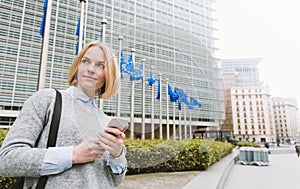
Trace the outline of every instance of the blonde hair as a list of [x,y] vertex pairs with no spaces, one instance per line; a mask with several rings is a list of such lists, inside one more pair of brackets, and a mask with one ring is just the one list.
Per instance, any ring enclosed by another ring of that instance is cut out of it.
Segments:
[[113,96],[118,93],[120,84],[120,68],[112,49],[103,43],[99,41],[93,41],[89,43],[79,52],[72,65],[69,70],[68,77],[68,86],[72,86],[76,85],[76,76],[79,64],[80,64],[81,60],[88,49],[94,46],[96,46],[103,50],[104,58],[105,62],[106,62],[104,70],[103,70],[105,74],[105,82],[102,88],[100,88],[98,92],[98,96],[101,98],[107,99]]

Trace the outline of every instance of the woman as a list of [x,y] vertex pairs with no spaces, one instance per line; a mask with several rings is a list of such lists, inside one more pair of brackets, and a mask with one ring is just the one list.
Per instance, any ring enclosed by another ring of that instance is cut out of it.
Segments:
[[[117,62],[111,49],[97,41],[90,43],[79,53],[69,71],[68,78],[69,88],[60,91],[62,95],[62,111],[57,138],[56,147],[45,149],[48,136],[50,121],[52,116],[55,97],[55,90],[51,89],[47,89],[41,90],[32,95],[25,103],[13,126],[10,130],[5,139],[0,150],[0,175],[4,176],[15,177],[22,176],[26,177],[24,185],[24,188],[35,188],[39,176],[49,175],[45,188],[53,189],[54,188],[84,188],[88,189],[105,188],[113,188],[118,185],[123,181],[125,175],[127,163],[125,156],[126,150],[123,144],[126,135],[116,128],[107,127],[110,118],[105,115],[102,110],[98,109],[94,102],[96,95],[105,99],[109,98],[117,93],[119,89],[119,67]],[[33,147],[38,139],[38,148]]]

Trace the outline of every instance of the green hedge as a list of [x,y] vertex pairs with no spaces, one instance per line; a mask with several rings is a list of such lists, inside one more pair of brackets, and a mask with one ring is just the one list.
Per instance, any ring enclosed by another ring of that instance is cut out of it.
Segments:
[[242,146],[249,147],[255,147],[259,148],[261,146],[258,144],[252,142],[242,141],[240,143],[239,141],[237,145],[240,147],[244,147]]
[[[5,177],[0,176],[0,187],[1,189],[5,189],[8,188],[8,187],[11,183],[15,181],[15,178]],[[0,129],[0,146],[1,146],[4,139],[8,131],[8,129]]]
[[175,141],[171,140],[168,141],[164,140],[129,140],[125,140],[125,144],[127,148],[127,153],[128,167],[127,174],[151,173],[156,172],[186,171],[197,170],[205,170],[214,163],[221,159],[223,157],[232,152],[234,146],[228,143],[221,142],[209,140],[198,140],[200,139]]
[[[189,140],[161,140],[157,139],[151,140],[142,140],[138,139],[134,140],[126,139],[125,144],[127,148],[127,154],[126,154],[128,165],[127,174],[151,173],[156,172],[170,172],[177,171],[206,170],[210,166],[228,154],[232,153],[234,146],[228,143],[209,140],[201,140],[197,139]],[[5,189],[15,178],[4,177],[0,177],[0,188]],[[0,129],[0,146],[8,130]]]

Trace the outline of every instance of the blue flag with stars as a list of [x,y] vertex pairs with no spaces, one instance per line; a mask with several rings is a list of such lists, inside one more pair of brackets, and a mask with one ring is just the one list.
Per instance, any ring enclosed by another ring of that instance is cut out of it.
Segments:
[[156,79],[156,74],[154,72],[150,71],[150,77],[148,79],[148,85],[151,86],[155,83]]
[[44,36],[44,29],[46,20],[46,16],[47,8],[48,0],[45,0],[44,2],[43,9],[43,13],[42,20],[40,28],[40,35],[43,36]]
[[125,58],[122,50],[120,53],[120,67],[121,79],[123,79],[123,73],[122,75],[123,72],[123,68],[124,70],[123,65],[127,65],[126,64]]
[[176,102],[178,99],[178,94],[174,92],[173,92],[172,88],[170,84],[168,84],[168,94],[170,98],[170,102]]
[[158,88],[157,95],[156,99],[159,100],[160,100],[160,80],[158,80]]

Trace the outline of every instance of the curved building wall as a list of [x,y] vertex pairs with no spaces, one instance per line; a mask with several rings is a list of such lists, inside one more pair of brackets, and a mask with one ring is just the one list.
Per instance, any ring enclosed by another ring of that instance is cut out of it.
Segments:
[[[176,125],[191,120],[190,125],[197,126],[217,126],[224,118],[224,91],[222,78],[214,54],[214,40],[212,23],[214,22],[212,0],[169,0],[165,1],[159,0],[109,0],[103,1],[89,0],[87,6],[87,20],[85,38],[86,42],[99,38],[102,18],[107,19],[105,42],[112,46],[118,56],[119,44],[118,36],[123,35],[122,46],[126,61],[129,56],[131,49],[135,49],[136,60],[135,65],[136,70],[144,58],[145,98],[145,115],[146,123],[151,123],[151,87],[146,84],[151,71],[161,75],[162,87],[162,112],[159,107],[159,101],[155,99],[154,108],[155,121],[157,125],[160,113],[162,113],[163,123],[166,124],[167,110],[166,78],[170,85],[184,90],[187,95],[193,97],[202,103],[202,107],[189,110],[185,106],[180,112],[175,104],[169,103],[169,115],[172,120],[175,108]],[[39,32],[44,1],[21,1],[1,0],[0,5],[0,22],[1,26],[0,35],[0,110],[17,110],[21,108],[23,103],[37,88],[38,75],[42,41]],[[46,87],[59,88],[65,88],[68,70],[74,59],[77,39],[75,32],[80,14],[80,2],[76,0],[53,0],[46,80]],[[126,75],[122,81],[120,113],[121,117],[129,118],[131,111],[131,82]],[[134,90],[135,96],[134,110],[135,123],[141,123],[142,113],[142,81],[136,81]],[[109,115],[116,116],[118,98],[116,96],[103,102],[103,108]],[[157,81],[155,86],[155,98],[157,93]]]

